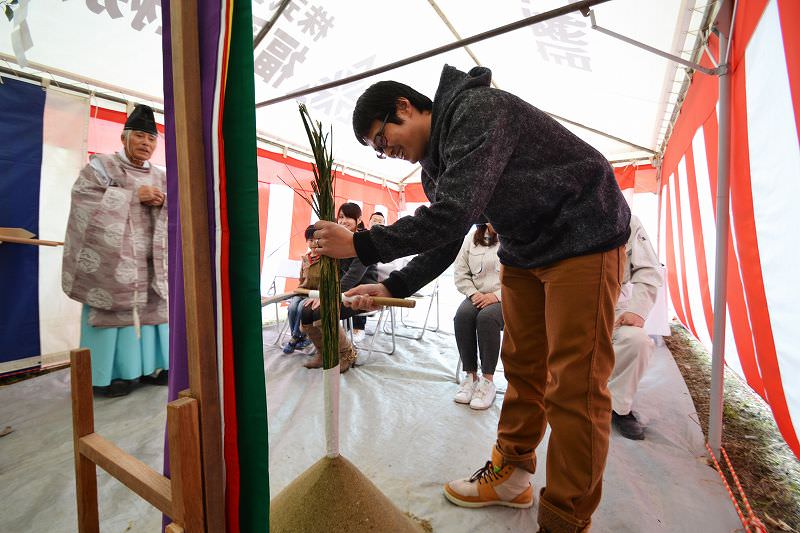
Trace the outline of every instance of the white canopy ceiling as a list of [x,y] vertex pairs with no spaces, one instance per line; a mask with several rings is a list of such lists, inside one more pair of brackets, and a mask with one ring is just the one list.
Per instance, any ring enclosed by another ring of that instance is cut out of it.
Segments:
[[[492,69],[497,87],[515,93],[545,111],[626,141],[617,140],[568,124],[569,128],[614,161],[646,157],[659,150],[685,75],[684,67],[591,29],[590,19],[574,13],[474,44],[468,53],[462,48],[375,77],[304,97],[314,118],[333,126],[334,152],[339,162],[398,183],[415,170],[403,161],[379,161],[355,140],[350,123],[354,101],[368,85],[382,79],[394,79],[409,84],[433,98],[442,65],[448,63],[466,71],[478,62]],[[565,0],[499,0],[491,3],[459,0],[406,0],[400,3],[374,0],[293,0],[254,52],[256,100],[261,102],[304,88],[356,74],[457,40],[456,34],[465,38],[566,4]],[[26,53],[28,61],[38,65],[27,72],[49,71],[48,78],[72,81],[108,94],[112,85],[124,97],[137,100],[148,94],[155,103],[162,99],[160,8],[156,0],[67,0],[60,2],[31,2],[27,19],[34,46]],[[613,0],[595,8],[597,24],[661,50],[688,58],[698,42],[696,35],[708,2],[689,0]],[[290,146],[305,147],[307,143],[295,102],[287,101],[257,110],[258,129],[265,136]],[[254,0],[254,34],[271,18],[280,1]],[[10,24],[0,24],[0,53],[13,56]],[[8,61],[7,67],[20,68]]]

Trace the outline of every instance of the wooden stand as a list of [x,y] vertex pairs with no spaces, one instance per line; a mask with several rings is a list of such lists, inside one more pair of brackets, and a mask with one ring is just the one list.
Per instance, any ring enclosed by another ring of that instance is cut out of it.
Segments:
[[100,467],[173,520],[166,531],[174,533],[197,533],[205,531],[199,433],[198,403],[194,398],[182,397],[167,405],[167,422],[172,478],[166,478],[94,431],[93,402],[90,355],[89,350],[81,349],[71,351],[71,383],[73,430],[76,477],[76,492],[78,512],[78,531],[82,533],[99,533],[99,528],[96,465]]
[[189,390],[168,405],[168,433],[172,478],[167,479],[94,432],[90,356],[87,350],[72,351],[72,391],[79,528],[80,533],[98,531],[96,464],[174,520],[165,531],[172,533],[225,532],[225,515],[221,412],[217,369],[211,262],[205,177],[199,50],[196,2],[173,1],[170,6],[171,22],[175,125],[186,318]]

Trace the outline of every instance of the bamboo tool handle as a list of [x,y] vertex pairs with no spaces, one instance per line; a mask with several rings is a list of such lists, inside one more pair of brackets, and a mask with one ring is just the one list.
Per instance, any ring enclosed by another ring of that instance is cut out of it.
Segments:
[[63,245],[63,242],[35,239],[14,237],[12,236],[0,235],[0,242],[4,242],[24,244],[40,245],[49,246],[59,246]]
[[[395,307],[414,308],[416,305],[416,301],[407,299],[384,297],[372,297],[373,304],[378,306]],[[295,290],[295,294],[307,295],[310,298],[319,298],[319,291],[299,288]],[[342,295],[343,302],[353,297],[346,297]]]
[[296,295],[293,291],[290,293],[284,293],[272,296],[262,301],[261,305],[262,307],[283,301],[288,299]]

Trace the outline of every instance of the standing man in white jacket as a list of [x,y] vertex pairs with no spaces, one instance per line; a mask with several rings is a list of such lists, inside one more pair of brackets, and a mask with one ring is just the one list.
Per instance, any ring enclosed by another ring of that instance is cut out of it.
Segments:
[[612,426],[624,437],[635,440],[644,440],[644,429],[636,418],[631,409],[640,379],[646,369],[653,351],[653,343],[644,329],[645,320],[655,303],[658,291],[662,284],[658,258],[640,221],[636,216],[632,216],[630,225],[631,233],[626,245],[626,260],[622,287],[616,308],[616,319],[612,336],[612,341],[616,360],[608,385],[612,400]]

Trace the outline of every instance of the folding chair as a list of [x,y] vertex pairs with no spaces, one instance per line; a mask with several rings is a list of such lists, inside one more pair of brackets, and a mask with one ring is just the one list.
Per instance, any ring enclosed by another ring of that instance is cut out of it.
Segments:
[[[439,330],[439,279],[437,278],[432,285],[430,291],[426,291],[427,286],[410,297],[419,300],[429,299],[424,320],[422,326],[405,323],[406,316],[403,309],[400,310],[400,322],[404,328],[419,330],[419,334],[409,335],[395,332],[394,308],[390,308],[392,334],[397,336],[414,340],[420,340],[424,335],[426,331],[435,332]],[[428,323],[433,309],[434,301],[436,305],[435,316],[435,326],[429,328]],[[386,325],[384,322],[384,333],[390,333],[386,329]]]
[[[396,350],[396,341],[394,329],[394,316],[391,308],[382,307],[379,311],[372,311],[358,314],[353,316],[362,316],[371,317],[377,314],[378,318],[372,338],[369,344],[369,350],[364,360],[358,364],[363,365],[370,361],[373,353],[374,352],[382,353],[388,355],[392,355]],[[381,331],[381,322],[386,320],[387,316],[392,323],[391,338],[391,350],[387,351],[374,348],[375,341],[378,335]],[[355,343],[353,339],[352,316],[346,320],[350,331],[351,342],[356,348],[360,348]]]
[[[268,290],[266,296],[273,296],[277,295],[277,282],[279,278],[283,278],[284,280],[297,279],[302,265],[300,260],[283,259],[279,264],[276,273]],[[276,327],[278,334],[273,344],[277,345],[288,329],[288,318],[283,321],[280,320],[279,307],[287,305],[285,301],[274,303],[275,316],[276,322]]]

